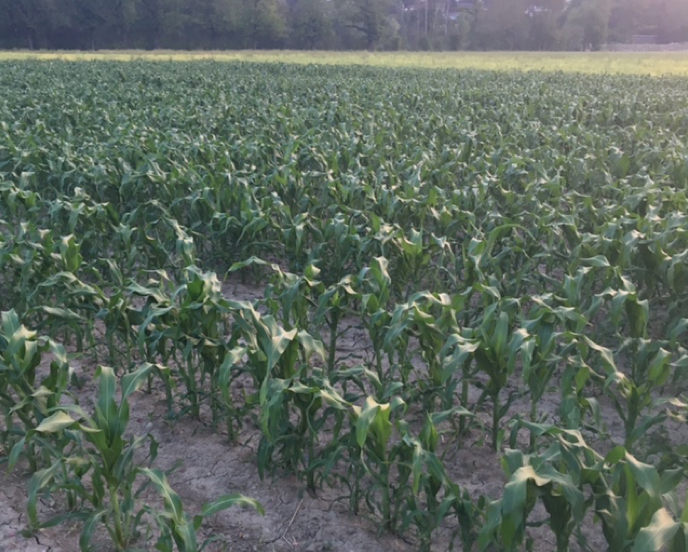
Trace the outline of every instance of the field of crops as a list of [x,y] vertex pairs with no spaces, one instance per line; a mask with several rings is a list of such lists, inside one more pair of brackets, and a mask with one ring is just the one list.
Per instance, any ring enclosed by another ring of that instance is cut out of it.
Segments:
[[[599,550],[639,552],[688,550],[688,379],[688,81],[684,78],[200,62],[188,63],[3,61],[0,65],[0,447],[5,480],[22,481],[25,513],[10,528],[18,542],[37,542],[62,530],[63,550],[199,550],[210,537],[209,550],[350,550],[348,541],[310,547],[286,536],[309,497],[325,497],[394,540],[367,550]],[[219,448],[211,470],[225,474],[240,450],[251,460],[239,467],[266,480],[276,496],[287,480],[302,492],[271,542],[262,534],[238,534],[277,505],[218,479],[197,508],[198,496],[180,491],[183,470],[157,458],[162,434],[181,427],[176,450],[192,465]],[[0,533],[4,510],[20,507],[6,496],[0,504]]]
[[576,72],[588,74],[624,74],[652,76],[688,76],[688,49],[674,51],[578,52],[525,52],[475,51],[447,52],[371,51],[305,51],[283,50],[193,51],[163,50],[32,51],[0,51],[0,60],[27,60],[106,61],[176,61],[261,62],[294,64],[355,65],[395,68],[468,69],[507,71],[519,71]]

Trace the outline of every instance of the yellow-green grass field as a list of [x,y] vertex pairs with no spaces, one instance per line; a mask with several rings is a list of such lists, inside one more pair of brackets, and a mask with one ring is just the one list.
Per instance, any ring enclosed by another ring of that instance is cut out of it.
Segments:
[[227,61],[276,62],[308,64],[358,65],[496,70],[557,71],[603,74],[670,75],[688,76],[688,51],[656,52],[362,52],[300,51],[258,51],[254,50],[228,51],[117,50],[113,51],[42,51],[38,52],[20,51],[0,51],[0,60],[42,59],[87,60],[117,60],[122,61],[137,60],[184,61],[208,59]]

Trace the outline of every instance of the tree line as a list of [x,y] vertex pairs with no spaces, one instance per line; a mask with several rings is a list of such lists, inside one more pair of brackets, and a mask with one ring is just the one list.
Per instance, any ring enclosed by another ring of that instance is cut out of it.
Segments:
[[325,49],[444,50],[475,49],[572,50],[597,49],[607,42],[657,41],[661,43],[688,41],[688,0],[0,0],[0,48],[47,49],[135,49],[255,49],[272,48]]

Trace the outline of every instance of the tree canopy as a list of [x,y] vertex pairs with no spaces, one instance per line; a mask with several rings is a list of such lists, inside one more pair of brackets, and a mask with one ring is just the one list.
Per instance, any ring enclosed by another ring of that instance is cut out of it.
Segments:
[[688,41],[688,2],[684,0],[0,0],[0,48],[87,49],[122,48],[227,49],[250,48],[345,49],[536,49],[596,49],[608,41],[629,42],[642,35],[658,42]]

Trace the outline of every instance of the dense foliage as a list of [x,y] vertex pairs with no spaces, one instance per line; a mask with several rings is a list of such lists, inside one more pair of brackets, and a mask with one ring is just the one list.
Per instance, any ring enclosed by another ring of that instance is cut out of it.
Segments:
[[[328,485],[344,490],[353,511],[369,510],[391,531],[408,534],[428,550],[437,531],[453,531],[465,550],[520,549],[532,538],[531,525],[549,525],[560,551],[572,546],[619,551],[686,550],[688,513],[681,490],[687,476],[688,260],[688,99],[685,79],[237,64],[20,62],[0,64],[0,303],[4,312],[0,332],[0,448],[11,466],[25,460],[35,472],[29,489],[30,526],[42,526],[35,500],[44,493],[61,493],[84,524],[83,549],[96,523],[104,523],[119,550],[135,539],[142,510],[158,521],[161,549],[195,550],[194,526],[154,462],[153,444],[146,466],[135,464],[145,439],[126,436],[129,396],[145,382],[166,389],[170,416],[207,416],[232,439],[241,425],[256,424],[262,436],[256,460],[260,474],[289,469],[314,490]],[[502,460],[507,479],[501,496],[470,496],[455,474],[460,451],[485,441]],[[77,349],[112,367],[98,368],[99,396],[94,413],[73,404],[69,354]],[[222,282],[238,278],[263,282],[263,298],[250,303],[230,295]],[[135,489],[150,482],[165,496],[165,510],[157,513],[135,503]],[[206,514],[247,499],[233,495],[207,506]],[[364,355],[346,355],[340,344],[353,336]]]
[[631,42],[640,34],[660,43],[688,41],[688,4],[683,0],[303,0],[198,0],[194,2],[177,0],[0,0],[0,48],[53,49],[154,48],[191,49],[227,49],[248,48],[434,50],[478,49],[523,50],[599,49],[605,42]]

